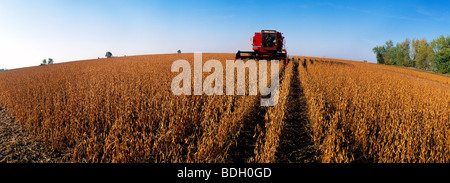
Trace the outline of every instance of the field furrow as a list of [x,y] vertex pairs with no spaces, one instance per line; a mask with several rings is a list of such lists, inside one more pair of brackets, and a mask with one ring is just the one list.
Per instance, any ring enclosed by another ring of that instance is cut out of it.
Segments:
[[286,115],[281,133],[279,146],[275,155],[276,159],[276,162],[287,163],[309,163],[317,161],[316,151],[313,146],[310,129],[308,115],[308,108],[300,79],[299,70],[303,63],[298,58],[294,58],[293,62],[293,73],[291,78],[291,83],[285,111]]

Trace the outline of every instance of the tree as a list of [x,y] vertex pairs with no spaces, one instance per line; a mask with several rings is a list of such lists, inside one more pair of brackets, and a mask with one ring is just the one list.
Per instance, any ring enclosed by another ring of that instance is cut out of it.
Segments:
[[411,62],[410,55],[410,42],[408,38],[403,42],[401,43],[397,43],[396,46],[395,52],[396,52],[395,56],[396,56],[395,64],[397,65],[404,66],[414,66],[414,63]]
[[47,65],[47,60],[45,59],[43,59],[41,64],[39,65],[44,66],[42,65]]
[[181,52],[181,50],[178,50],[177,53],[180,54]]
[[113,56],[111,52],[108,51],[108,53],[107,51],[105,57],[110,58]]
[[443,52],[438,55],[437,56],[435,62],[436,62],[437,72],[444,73],[450,73],[450,48],[446,48]]
[[450,73],[450,36],[444,37],[443,35],[428,43],[426,39],[420,39],[422,40],[414,39],[411,41],[406,38],[404,42],[394,44],[391,40],[385,42],[385,45],[376,47],[371,50],[376,54],[377,60],[379,64],[397,65],[415,67],[422,69],[435,70],[433,71],[444,73]]
[[372,50],[376,55],[378,65],[379,64],[385,64],[384,56],[386,53],[385,47],[381,46],[377,46]]
[[449,73],[450,71],[450,36],[444,37],[443,35],[438,38],[434,40],[430,43],[431,48],[432,48],[434,60],[432,65],[434,69],[441,73]]
[[414,39],[413,39],[411,43],[411,57],[413,61],[414,59],[415,65],[416,67],[422,69],[429,69],[431,65],[431,61],[432,55],[431,56],[432,50],[428,43],[426,39],[420,39],[422,40]]
[[386,64],[391,65],[395,65],[396,63],[396,47],[394,47],[394,44],[392,40],[388,40],[390,41],[386,41],[384,48],[386,50],[384,56],[383,55]]
[[53,64],[53,62],[54,62],[52,58],[49,58],[48,61],[48,65]]

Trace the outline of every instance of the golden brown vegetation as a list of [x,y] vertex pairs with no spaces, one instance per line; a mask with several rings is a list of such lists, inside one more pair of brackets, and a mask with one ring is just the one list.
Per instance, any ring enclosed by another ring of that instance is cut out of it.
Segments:
[[316,148],[320,151],[322,162],[350,162],[354,161],[371,162],[450,162],[450,141],[448,137],[450,133],[449,122],[450,106],[450,87],[447,83],[450,79],[445,77],[396,68],[389,69],[397,72],[386,71],[386,66],[382,67],[372,64],[334,60],[301,57],[300,60],[305,64],[300,64],[299,68],[301,80],[307,96],[311,129]]
[[[206,96],[176,96],[171,93],[170,83],[177,73],[170,73],[171,62],[180,59],[185,59],[193,65],[193,54],[178,54],[174,55],[163,55],[141,56],[93,60],[22,69],[2,73],[0,83],[1,92],[0,103],[6,105],[18,122],[27,129],[43,139],[46,146],[56,151],[69,151],[68,161],[79,162],[230,162],[229,156],[236,152],[228,152],[236,142],[242,128],[246,126],[246,120],[254,107],[259,105],[259,96]],[[203,62],[213,59],[220,60],[225,66],[225,60],[233,60],[234,54],[203,54]],[[203,79],[209,74],[203,72]]]
[[[307,130],[303,133],[313,140],[320,162],[450,162],[450,128],[449,124],[450,102],[450,92],[449,78],[415,71],[344,60],[307,57],[297,57],[286,66],[280,62],[280,83],[278,104],[273,107],[260,107],[260,95],[206,96],[174,96],[169,85],[177,73],[170,73],[172,61],[183,59],[193,64],[194,54],[173,54],[129,57],[92,60],[13,70],[0,73],[0,105],[4,105],[20,124],[42,140],[49,149],[68,152],[65,161],[80,162],[278,162],[277,152],[287,152],[279,148],[282,140],[290,138],[284,133],[287,123],[296,128],[294,116],[287,113],[294,109],[291,99],[298,96],[298,87],[302,87],[306,101],[304,111]],[[203,62],[214,58],[225,65],[225,60],[233,60],[234,54],[203,54]],[[209,74],[203,72],[203,79]]]
[[279,145],[279,141],[284,124],[285,118],[286,106],[289,101],[287,101],[290,92],[291,78],[293,74],[293,62],[290,62],[286,67],[283,76],[281,80],[282,84],[279,89],[279,100],[277,105],[268,109],[265,115],[264,121],[265,127],[265,132],[259,129],[263,128],[258,125],[256,128],[259,133],[258,138],[255,150],[255,156],[253,160],[254,162],[265,163],[275,163],[275,154]]

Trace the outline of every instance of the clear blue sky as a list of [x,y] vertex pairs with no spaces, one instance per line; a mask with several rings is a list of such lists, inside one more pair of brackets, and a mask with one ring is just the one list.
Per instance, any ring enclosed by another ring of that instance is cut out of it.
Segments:
[[374,0],[370,1],[352,0],[343,1],[297,0],[289,1],[247,0],[231,1],[208,0],[198,1],[145,0],[0,0],[0,68],[14,68],[38,65],[45,58],[53,58],[56,63],[100,57],[104,57],[106,51],[110,51],[115,55],[131,55],[173,53],[180,48],[184,53],[193,51],[234,53],[238,50],[251,50],[250,39],[254,33],[263,29],[274,29],[283,32],[286,38],[288,54],[299,55],[375,61],[375,56],[371,51],[374,46],[384,44],[388,39],[398,43],[406,38],[424,38],[431,40],[441,35],[448,35],[450,30],[450,1],[414,1]]

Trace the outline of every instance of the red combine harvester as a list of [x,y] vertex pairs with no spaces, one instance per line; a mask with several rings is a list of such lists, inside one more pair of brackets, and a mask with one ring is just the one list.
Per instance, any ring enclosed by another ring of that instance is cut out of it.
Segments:
[[253,38],[253,51],[238,51],[236,55],[235,59],[254,59],[263,60],[261,59],[270,60],[281,60],[279,61],[285,60],[287,64],[289,60],[287,56],[287,52],[285,48],[284,49],[285,43],[284,36],[282,36],[282,33],[274,30],[263,30],[260,32],[256,32]]

